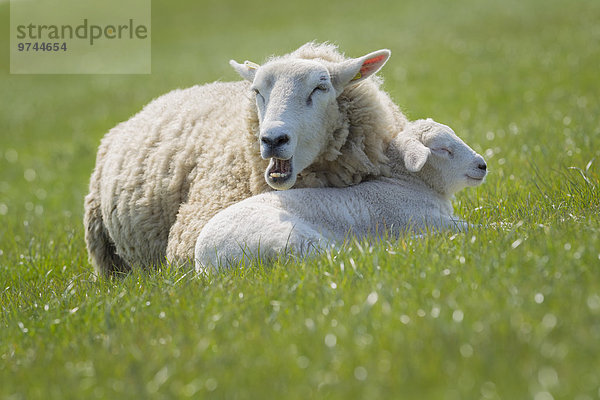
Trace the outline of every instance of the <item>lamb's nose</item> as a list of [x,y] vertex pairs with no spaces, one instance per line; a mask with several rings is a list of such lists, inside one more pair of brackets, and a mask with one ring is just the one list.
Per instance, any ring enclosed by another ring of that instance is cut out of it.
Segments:
[[484,171],[487,169],[487,166],[485,162],[478,164],[478,168]]
[[270,146],[268,147],[274,148],[282,146],[286,144],[290,141],[290,137],[286,134],[282,134],[273,138],[265,136],[261,137],[261,142],[265,145]]

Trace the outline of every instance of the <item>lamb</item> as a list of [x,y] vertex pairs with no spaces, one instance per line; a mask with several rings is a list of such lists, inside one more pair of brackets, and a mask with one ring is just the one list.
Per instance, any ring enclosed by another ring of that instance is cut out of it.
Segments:
[[360,238],[399,234],[407,231],[420,232],[426,229],[464,230],[469,224],[454,217],[451,199],[456,192],[468,186],[480,185],[488,172],[484,158],[471,149],[447,126],[429,119],[410,122],[404,131],[396,137],[385,153],[390,160],[391,177],[382,177],[345,188],[296,189],[284,192],[271,192],[255,196],[233,205],[217,214],[204,226],[197,239],[195,250],[196,270],[201,271],[208,267],[216,270],[247,260],[259,259],[267,261],[282,253],[290,252],[301,256],[317,252],[323,248],[342,241],[350,234]]
[[185,263],[193,260],[195,241],[205,223],[220,210],[250,196],[276,189],[311,187],[345,187],[373,177],[389,175],[385,150],[394,136],[404,128],[406,118],[381,87],[381,80],[373,75],[386,63],[391,53],[387,50],[377,51],[358,58],[346,58],[331,44],[308,43],[290,54],[271,58],[262,66],[250,62],[230,64],[245,80],[236,82],[218,82],[170,92],[154,100],[133,117],[112,129],[101,141],[84,206],[85,238],[90,260],[98,273],[105,275],[128,271],[134,267],[146,268],[164,262]]

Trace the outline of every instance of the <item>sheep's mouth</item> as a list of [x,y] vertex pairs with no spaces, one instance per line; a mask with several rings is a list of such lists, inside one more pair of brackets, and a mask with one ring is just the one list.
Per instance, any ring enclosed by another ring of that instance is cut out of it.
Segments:
[[289,189],[295,183],[296,175],[294,172],[293,158],[285,160],[286,159],[271,158],[268,166],[265,172],[265,177],[269,185],[275,189],[280,190]]
[[291,158],[287,160],[279,159],[275,158],[271,158],[271,160],[267,171],[269,176],[274,179],[281,179],[279,178],[286,179],[291,173],[292,169]]

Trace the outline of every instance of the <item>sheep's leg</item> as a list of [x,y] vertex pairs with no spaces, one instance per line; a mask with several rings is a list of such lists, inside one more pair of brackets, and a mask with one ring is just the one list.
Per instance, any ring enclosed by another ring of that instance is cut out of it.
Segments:
[[84,216],[85,238],[89,258],[97,273],[105,276],[109,276],[130,271],[130,266],[119,256],[116,253],[115,245],[111,239],[103,222],[101,210],[96,198],[95,193],[89,193],[85,199],[85,212]]

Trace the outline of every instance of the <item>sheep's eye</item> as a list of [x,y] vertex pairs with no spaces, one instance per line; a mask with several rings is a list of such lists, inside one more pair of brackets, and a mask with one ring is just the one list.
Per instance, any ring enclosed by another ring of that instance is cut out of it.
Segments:
[[313,95],[317,92],[326,92],[330,89],[329,88],[327,85],[323,84],[320,84],[312,91],[307,100],[307,105],[312,105],[312,99]]

